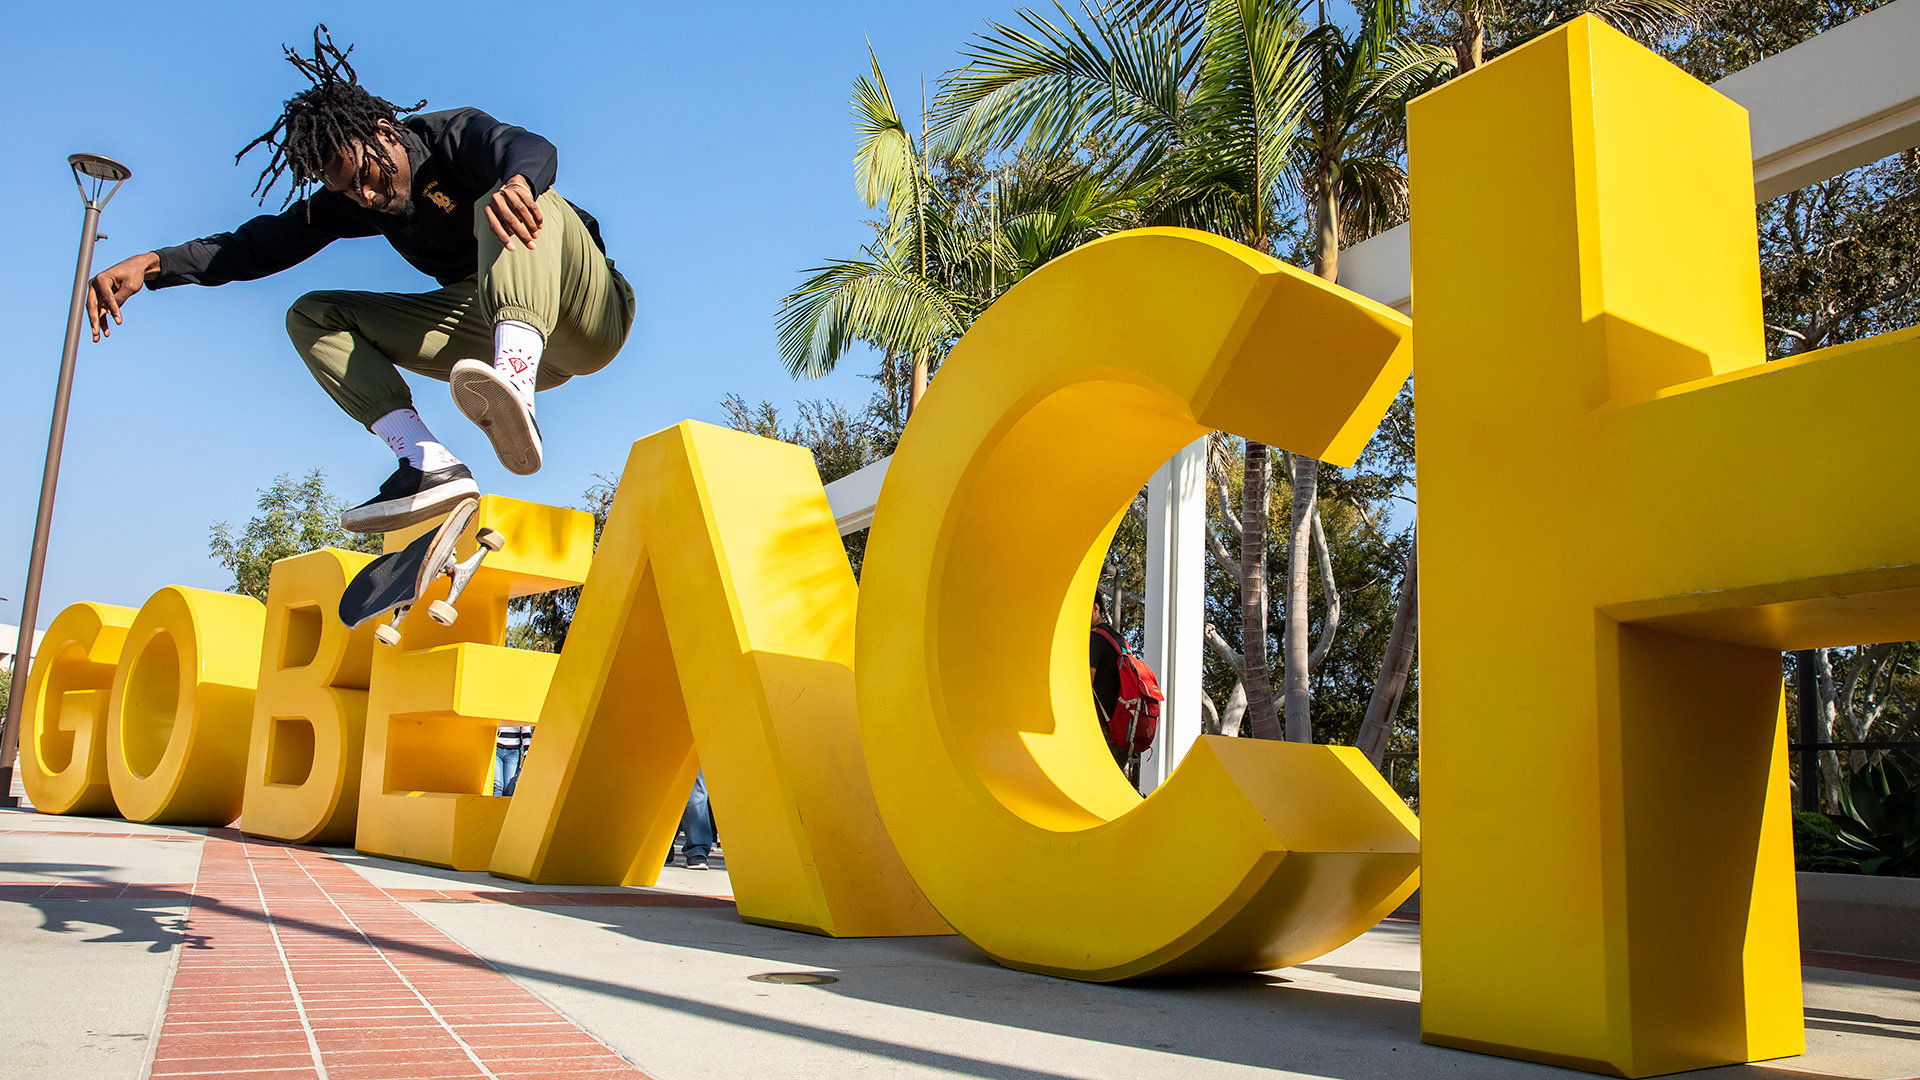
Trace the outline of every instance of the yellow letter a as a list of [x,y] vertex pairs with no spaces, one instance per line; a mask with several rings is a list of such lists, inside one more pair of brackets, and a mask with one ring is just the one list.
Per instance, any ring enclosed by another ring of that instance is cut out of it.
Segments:
[[491,869],[502,876],[537,882],[650,884],[656,879],[697,768],[703,766],[721,823],[740,916],[745,920],[844,937],[948,932],[902,866],[874,808],[859,742],[852,669],[856,585],[809,453],[795,446],[688,422],[635,444],[582,595]]

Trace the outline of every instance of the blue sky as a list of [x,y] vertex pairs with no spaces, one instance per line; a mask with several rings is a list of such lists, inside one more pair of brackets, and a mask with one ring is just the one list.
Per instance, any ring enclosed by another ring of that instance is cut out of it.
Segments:
[[[877,50],[903,112],[916,111],[920,76],[932,86],[971,34],[1015,9],[1002,3],[892,4],[850,2],[746,3],[728,8],[655,4],[263,5],[259,4],[127,5],[96,21],[46,3],[15,9],[0,90],[16,120],[5,186],[13,254],[0,265],[8,362],[0,365],[0,427],[8,453],[0,493],[0,622],[17,622],[83,207],[64,160],[73,151],[107,153],[135,170],[104,216],[96,270],[131,254],[228,228],[259,211],[248,194],[264,161],[257,152],[236,168],[232,155],[273,121],[282,100],[306,84],[279,49],[308,42],[314,21],[326,21],[372,91],[404,104],[427,97],[429,109],[474,105],[547,136],[560,148],[560,190],[599,218],[611,253],[640,295],[637,326],[620,358],[602,372],[541,396],[547,466],[531,479],[506,475],[436,382],[414,379],[416,402],[432,427],[472,464],[484,489],[526,499],[571,505],[596,472],[617,472],[633,440],[686,418],[717,422],[727,393],[780,403],[819,396],[864,403],[868,361],[855,356],[828,380],[794,384],[778,365],[773,319],[779,298],[825,258],[853,254],[865,233],[851,175],[850,86]],[[360,502],[393,467],[385,446],[334,408],[284,337],[284,310],[304,291],[327,288],[423,291],[435,287],[377,239],[340,242],[297,268],[260,282],[136,294],[111,341],[82,342],[39,625],[80,599],[136,606],[167,583],[223,589],[231,579],[206,557],[211,522],[243,523],[274,476],[322,467],[336,493]]]

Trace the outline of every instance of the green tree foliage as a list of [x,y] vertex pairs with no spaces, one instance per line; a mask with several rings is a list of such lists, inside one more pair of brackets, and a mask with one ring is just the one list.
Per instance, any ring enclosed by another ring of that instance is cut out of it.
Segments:
[[1920,255],[1920,154],[1909,150],[1824,182],[1784,195],[1761,206],[1759,213],[1764,308],[1770,357],[1791,355],[1905,328],[1920,321],[1920,281],[1913,272]]
[[[1322,468],[1318,496],[1332,574],[1317,568],[1309,585],[1309,635],[1314,644],[1309,681],[1315,704],[1314,738],[1316,742],[1351,744],[1359,733],[1395,616],[1397,587],[1411,553],[1412,531],[1405,524],[1413,497],[1412,395],[1403,393],[1358,463],[1351,469]],[[1217,734],[1252,735],[1237,661],[1243,646],[1237,554],[1229,549],[1240,525],[1241,472],[1231,465],[1241,454],[1239,439],[1217,434],[1209,483],[1206,618],[1209,645],[1204,664],[1206,731]],[[1416,665],[1390,725],[1385,752],[1408,753],[1418,750]],[[1269,505],[1268,558],[1281,558],[1293,505],[1293,490],[1282,467]],[[1397,791],[1417,802],[1417,770],[1409,761],[1390,769]],[[1284,659],[1276,648],[1266,655],[1269,671],[1276,680],[1284,673]],[[1284,617],[1285,595],[1272,596],[1274,619]]]
[[210,558],[234,576],[227,590],[265,601],[272,564],[280,559],[327,547],[377,554],[383,541],[379,535],[357,534],[340,527],[340,514],[349,504],[329,492],[322,469],[316,468],[297,480],[290,474],[280,474],[269,487],[258,490],[257,513],[237,533],[227,521],[217,522],[210,527],[209,546]]
[[856,187],[868,207],[882,211],[870,224],[875,236],[857,255],[807,270],[807,279],[782,301],[778,317],[779,350],[789,372],[800,379],[825,376],[854,345],[866,344],[883,354],[880,382],[900,426],[910,373],[930,374],[986,305],[1032,270],[1083,242],[1138,222],[1136,202],[1128,188],[1111,184],[1098,165],[1095,143],[1046,157],[1026,156],[990,165],[978,148],[944,148],[936,155],[925,138],[916,140],[901,116],[876,58],[869,73],[856,80],[852,104],[858,137],[854,162]]
[[[1920,251],[1920,158],[1911,149],[1835,178],[1770,200],[1759,208],[1763,298],[1770,356],[1778,358],[1911,326],[1920,319],[1914,270]],[[1696,32],[1669,46],[1667,55],[1695,76],[1710,82],[1747,67],[1885,4],[1886,0],[1759,0],[1723,6]]]
[[[1371,0],[1338,6],[1305,0],[1122,0],[1018,12],[965,42],[929,111],[933,126],[917,141],[895,111],[877,67],[856,85],[857,178],[868,204],[884,212],[861,259],[820,269],[783,307],[782,354],[796,375],[821,373],[858,341],[881,351],[881,390],[864,419],[898,436],[905,374],[917,358],[942,356],[979,311],[1018,277],[1078,243],[1135,223],[1202,227],[1331,275],[1339,248],[1404,219],[1404,100],[1441,77],[1467,71],[1584,13],[1595,14],[1710,82],[1880,6],[1881,0]],[[1768,351],[1777,357],[1901,328],[1920,320],[1920,156],[1909,151],[1758,208]],[[1352,741],[1371,697],[1385,711],[1383,654],[1414,543],[1412,388],[1407,389],[1355,469],[1322,471],[1316,497],[1327,560],[1315,559],[1306,594],[1315,741]],[[1242,440],[1216,435],[1209,487],[1207,720],[1210,731],[1249,734],[1245,680],[1255,665],[1240,653],[1244,627],[1286,617],[1286,590],[1254,590],[1262,612],[1245,612],[1249,536],[1270,561],[1303,562],[1306,531],[1287,537],[1295,486],[1286,467],[1273,467],[1265,514],[1240,515],[1254,457]],[[1913,649],[1876,646],[1822,653],[1824,709],[1832,731],[1914,731]],[[1100,581],[1135,637],[1145,565],[1142,514],[1124,514]],[[1417,749],[1417,668],[1388,723],[1388,752]],[[820,432],[787,431],[768,405],[736,414],[735,426],[809,444],[835,442]],[[1030,205],[1060,211],[1016,240],[1014,180],[1046,193]],[[920,278],[907,287],[855,295],[877,270]],[[1257,668],[1281,679],[1286,663],[1264,643]],[[1418,775],[1401,766],[1395,785],[1411,796]]]
[[1654,43],[1670,59],[1696,77],[1709,83],[1746,68],[1885,4],[1889,0],[1744,0],[1738,4],[1732,1],[1703,5],[1702,19]]

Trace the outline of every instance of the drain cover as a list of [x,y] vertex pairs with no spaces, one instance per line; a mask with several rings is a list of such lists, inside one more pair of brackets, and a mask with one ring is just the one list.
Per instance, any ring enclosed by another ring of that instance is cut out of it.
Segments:
[[771,972],[756,974],[749,977],[751,981],[765,983],[795,985],[813,985],[830,984],[839,981],[836,977],[816,972]]
[[433,898],[423,898],[414,902],[421,903],[454,904],[464,904],[477,903],[477,900],[469,898],[439,897]]

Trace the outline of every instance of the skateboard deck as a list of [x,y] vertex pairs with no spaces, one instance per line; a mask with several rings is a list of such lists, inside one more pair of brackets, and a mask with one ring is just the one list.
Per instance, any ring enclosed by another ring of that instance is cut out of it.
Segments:
[[429,616],[442,625],[451,625],[457,616],[455,602],[486,555],[504,545],[499,533],[483,528],[476,537],[480,547],[465,561],[454,558],[457,541],[478,510],[478,500],[469,498],[457,504],[437,529],[415,539],[400,551],[383,554],[358,572],[343,591],[337,611],[342,622],[353,628],[392,612],[392,624],[376,629],[376,636],[383,644],[398,644],[398,624],[441,575],[453,579],[447,599],[429,604]]

